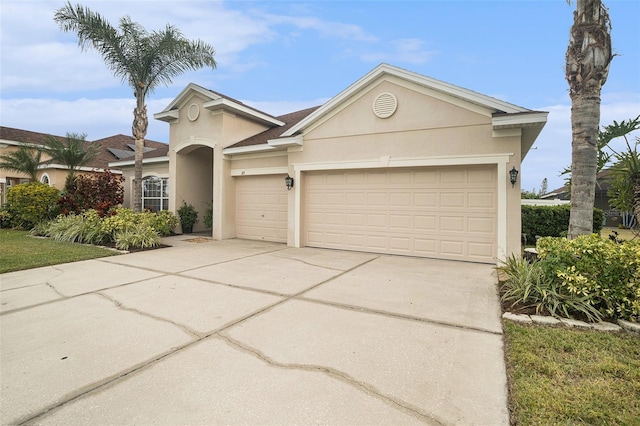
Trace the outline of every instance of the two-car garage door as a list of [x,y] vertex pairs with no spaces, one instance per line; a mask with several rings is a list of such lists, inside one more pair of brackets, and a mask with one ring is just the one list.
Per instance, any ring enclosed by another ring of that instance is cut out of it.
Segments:
[[[302,245],[307,246],[494,263],[497,243],[497,201],[496,166],[460,166],[303,172],[301,192],[301,219]],[[240,176],[236,181],[236,233],[238,238],[283,242],[287,242],[287,205],[288,193],[284,184],[284,175]]]
[[305,174],[304,223],[305,246],[331,248],[494,263],[496,251],[496,206],[496,166],[458,166],[405,169],[366,170],[311,172]]

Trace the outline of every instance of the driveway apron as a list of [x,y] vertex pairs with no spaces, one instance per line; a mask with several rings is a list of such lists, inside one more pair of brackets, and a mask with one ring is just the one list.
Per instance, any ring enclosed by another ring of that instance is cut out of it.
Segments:
[[290,248],[280,244],[239,240],[214,241],[207,238],[179,236],[166,239],[167,248],[0,275],[0,420],[2,424],[320,424],[369,424],[508,425],[507,394],[500,315],[495,274],[491,265],[306,248]]

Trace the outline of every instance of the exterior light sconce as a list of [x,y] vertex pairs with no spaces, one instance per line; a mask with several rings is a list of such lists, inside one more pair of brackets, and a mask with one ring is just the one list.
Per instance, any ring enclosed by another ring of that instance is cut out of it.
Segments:
[[293,178],[288,175],[285,178],[285,182],[287,190],[291,190],[292,187],[293,189],[294,183],[294,178]]
[[514,187],[516,182],[517,182],[517,179],[519,172],[514,166],[509,172],[510,180],[512,187]]

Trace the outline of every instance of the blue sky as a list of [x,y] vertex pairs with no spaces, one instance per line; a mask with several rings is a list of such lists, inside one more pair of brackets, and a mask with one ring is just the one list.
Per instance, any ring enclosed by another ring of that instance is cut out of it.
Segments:
[[[527,108],[550,112],[548,123],[525,160],[521,175],[523,189],[538,189],[546,176],[550,190],[564,183],[558,172],[571,162],[570,100],[564,74],[565,54],[574,5],[570,6],[563,0],[509,1],[206,1],[133,1],[80,1],[115,23],[126,14],[150,30],[162,28],[167,22],[176,26],[189,38],[199,38],[215,46],[218,69],[186,73],[169,87],[157,90],[147,100],[150,115],[163,109],[190,81],[242,101],[276,116],[326,102],[383,61]],[[79,50],[74,33],[62,33],[53,21],[53,12],[63,5],[63,1],[0,0],[0,123],[5,126],[62,135],[68,132],[86,132],[90,141],[119,133],[130,134],[134,102],[129,89],[111,75],[96,52]],[[602,125],[640,115],[640,1],[634,0],[605,1],[611,14],[613,44],[616,55],[602,93]],[[148,138],[168,142],[168,124],[151,119]]]

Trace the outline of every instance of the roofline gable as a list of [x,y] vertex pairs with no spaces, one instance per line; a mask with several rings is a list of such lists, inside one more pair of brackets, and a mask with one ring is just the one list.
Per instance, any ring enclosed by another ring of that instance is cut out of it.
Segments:
[[528,112],[531,110],[454,85],[416,73],[384,63],[382,63],[337,95],[332,98],[317,110],[287,131],[283,133],[282,137],[292,136],[304,129],[371,83],[384,75],[390,75],[466,101],[489,109],[495,112],[516,113]]
[[160,112],[153,115],[155,119],[162,121],[169,122],[173,121],[179,118],[177,108],[189,97],[195,92],[201,95],[206,99],[203,103],[203,107],[212,111],[219,109],[226,110],[254,121],[271,126],[283,126],[285,123],[268,114],[230,98],[193,83],[189,83],[174,99],[171,103]]

